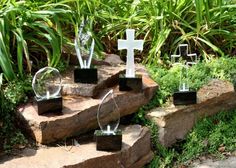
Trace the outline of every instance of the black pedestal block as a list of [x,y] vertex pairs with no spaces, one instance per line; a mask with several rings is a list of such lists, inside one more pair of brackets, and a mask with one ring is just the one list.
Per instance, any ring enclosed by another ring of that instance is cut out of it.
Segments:
[[100,130],[96,130],[94,134],[94,136],[96,143],[96,149],[100,151],[116,151],[121,150],[122,144],[122,134],[121,130],[118,130],[114,133],[116,134],[105,134]]
[[197,95],[196,91],[185,91],[181,92],[175,92],[173,96],[173,101],[174,105],[183,105],[196,104],[197,102]]
[[44,113],[51,112],[61,113],[62,109],[62,97],[60,96],[58,97],[47,99],[39,99],[35,98],[35,101],[37,105],[37,110],[39,115]]
[[143,87],[142,81],[142,77],[141,75],[137,75],[133,78],[126,78],[122,73],[119,77],[119,90],[122,91],[130,91],[132,90],[137,92],[141,92],[142,90],[142,85]]
[[98,78],[97,69],[93,68],[95,69],[80,69],[76,68],[74,71],[74,82],[77,83],[81,83],[96,84],[98,80]]

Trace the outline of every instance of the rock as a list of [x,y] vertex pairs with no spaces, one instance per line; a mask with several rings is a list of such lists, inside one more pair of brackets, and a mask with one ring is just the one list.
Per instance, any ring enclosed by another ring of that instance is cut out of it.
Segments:
[[218,148],[218,151],[222,153],[225,152],[225,146],[222,146]]
[[234,91],[234,87],[233,86],[230,82],[217,79],[212,79],[208,84],[203,86],[203,87],[199,89],[198,94],[198,101],[199,103],[219,96],[223,93],[232,92]]
[[[104,66],[98,66],[98,80],[97,84],[74,83],[73,72],[74,68],[69,68],[66,72],[62,74],[62,95],[77,95],[89,97],[96,97],[101,91],[101,90],[109,88],[114,86],[118,84],[120,74],[125,72],[125,65],[109,66],[102,65]],[[137,65],[136,68],[136,73],[148,76],[148,75],[145,68],[141,65]]]
[[113,66],[117,66],[121,64],[125,64],[124,63],[121,59],[120,56],[113,54],[107,54],[105,60],[103,60]]
[[98,69],[98,80],[97,84],[90,84],[78,83],[74,83],[73,72],[74,69],[73,68],[67,69],[69,70],[62,74],[62,94],[65,95],[77,95],[90,97],[94,97],[103,89],[111,87],[118,83],[118,78],[120,73],[124,72],[125,68],[124,66],[99,66]]
[[45,167],[56,168],[64,167],[67,168],[72,168],[76,167],[81,168],[90,168],[94,167],[99,168],[142,168],[146,164],[152,160],[153,156],[153,152],[151,151],[150,132],[146,127],[142,127],[138,125],[134,125],[123,128],[123,143],[121,151],[114,152],[96,151],[96,144],[93,142],[82,144],[78,146],[67,146],[67,149],[63,146],[57,147],[53,147],[41,148],[37,150],[31,149],[25,149],[20,155],[24,157],[12,158],[2,158],[0,161],[0,168],[23,168],[27,167],[38,168],[47,168]]
[[[97,110],[103,96],[110,88],[106,89],[101,89],[99,93],[96,97],[68,96],[63,96],[63,109],[61,114],[51,113],[46,114],[42,115],[38,115],[34,104],[30,103],[26,105],[19,107],[18,110],[17,115],[23,126],[38,143],[46,144],[75,135],[84,133],[88,131],[92,130],[98,127],[97,120]],[[139,70],[143,75],[143,91],[138,93],[132,92],[120,92],[117,85],[112,87],[114,89],[115,97],[114,97],[119,109],[121,117],[131,114],[135,112],[142,106],[148,103],[153,96],[157,88],[157,84],[151,79],[147,75],[140,66]],[[111,120],[113,116],[107,116],[107,120]],[[111,100],[107,102],[108,106],[112,102]]]
[[160,143],[167,147],[172,145],[179,139],[184,139],[186,134],[190,131],[195,124],[197,120],[198,120],[204,117],[213,115],[221,111],[231,110],[236,108],[236,100],[235,102],[236,94],[232,84],[228,82],[220,80],[213,80],[204,86],[197,92],[198,98],[198,103],[193,105],[183,106],[178,106],[170,105],[167,107],[162,107],[164,108],[159,107],[150,111],[146,116],[147,118],[152,120],[156,123],[159,128],[158,135],[159,133],[159,139]]

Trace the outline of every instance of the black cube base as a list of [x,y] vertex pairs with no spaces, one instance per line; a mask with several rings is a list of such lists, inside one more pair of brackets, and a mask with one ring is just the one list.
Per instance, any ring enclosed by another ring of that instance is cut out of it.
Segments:
[[181,92],[182,91],[178,92],[175,92],[173,96],[173,101],[174,105],[183,105],[196,104],[197,102],[197,95],[196,91],[185,91]]
[[35,98],[35,101],[37,105],[37,111],[39,115],[45,113],[52,112],[61,113],[62,111],[62,97],[60,96],[58,97],[47,99],[39,99]]
[[96,149],[100,151],[116,151],[121,150],[122,144],[122,131],[120,130],[118,130],[114,133],[116,134],[105,134],[100,130],[96,130],[94,134],[94,136],[96,143]]
[[142,85],[143,87],[142,81],[142,77],[141,75],[137,75],[133,78],[127,78],[123,75],[125,74],[121,74],[119,77],[119,90],[122,91],[129,91],[133,90],[131,91],[141,92],[142,90]]
[[98,78],[97,69],[93,68],[95,69],[80,69],[76,68],[74,71],[74,82],[77,83],[81,83],[96,84],[98,80]]

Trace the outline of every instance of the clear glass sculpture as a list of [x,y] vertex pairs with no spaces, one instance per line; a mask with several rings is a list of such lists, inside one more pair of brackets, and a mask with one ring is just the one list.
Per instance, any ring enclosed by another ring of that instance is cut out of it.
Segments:
[[[95,42],[93,38],[92,39],[92,34],[89,30],[88,26],[89,24],[89,20],[83,20],[80,26],[78,34],[75,39],[75,48],[78,60],[79,60],[80,66],[82,68],[90,68],[91,64],[92,58],[94,51]],[[84,56],[88,57],[85,59],[82,57]]]
[[54,68],[50,67],[45,67],[36,72],[32,82],[32,87],[36,96],[37,99],[48,99],[60,96],[61,86],[61,76],[58,70]]
[[188,50],[188,44],[180,44],[179,47],[179,54],[177,55],[171,55],[171,61],[172,65],[175,65],[180,66],[181,71],[180,73],[179,90],[179,91],[183,92],[185,91],[189,91],[189,83],[188,79],[189,79],[188,75],[188,71],[189,67],[196,64],[198,60],[197,59],[197,55],[196,53],[190,54]]
[[118,39],[118,50],[126,49],[127,51],[126,71],[126,77],[129,78],[134,78],[135,76],[135,71],[134,54],[134,50],[141,50],[142,52],[143,48],[144,40],[135,40],[135,30],[133,29],[126,29],[126,40]]
[[110,90],[103,98],[98,108],[97,116],[97,120],[100,128],[103,134],[115,134],[116,131],[119,125],[120,119],[120,115],[118,106],[114,98],[113,91],[114,90]]

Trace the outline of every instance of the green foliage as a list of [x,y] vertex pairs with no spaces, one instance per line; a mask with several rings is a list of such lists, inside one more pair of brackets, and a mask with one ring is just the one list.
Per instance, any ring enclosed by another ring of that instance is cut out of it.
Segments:
[[[192,67],[189,68],[188,76],[189,78],[189,84],[191,89],[199,89],[202,85],[207,83],[209,80],[214,78],[231,81],[231,82],[235,82],[236,72],[235,68],[236,66],[236,58],[225,57],[221,57],[212,60],[209,62],[204,61],[197,64]],[[180,71],[179,67],[165,67],[161,65],[157,66],[149,65],[148,69],[152,77],[159,85],[159,89],[156,94],[155,98],[157,102],[157,105],[163,105],[173,93],[173,92],[178,90],[179,81],[180,77]]]
[[228,55],[235,54],[236,30],[235,10],[236,6],[235,1],[225,1],[221,0],[217,1],[203,0],[194,1],[182,0],[163,1],[151,0],[137,0],[133,1],[119,0],[114,1],[108,0],[98,0],[94,1],[86,0],[52,0],[46,1],[32,0],[20,1],[14,0],[8,1],[4,0],[0,6],[0,66],[7,80],[14,80],[18,74],[22,77],[33,69],[38,69],[40,61],[44,61],[47,65],[55,67],[60,62],[62,50],[68,45],[73,49],[73,39],[78,32],[78,28],[83,18],[90,18],[89,27],[96,42],[95,51],[105,51],[111,53],[117,53],[117,39],[123,37],[126,29],[131,28],[136,29],[138,38],[145,38],[145,49],[141,56],[142,60],[146,63],[157,65],[161,62],[166,62],[169,55],[173,54],[177,50],[176,46],[181,43],[188,43],[191,47],[191,52],[197,52],[204,60],[209,60],[215,55]]
[[223,112],[216,115],[212,117],[203,119],[203,120],[198,122],[191,133],[187,136],[187,140],[186,144],[183,145],[183,150],[181,158],[182,161],[186,161],[186,160],[194,158],[205,153],[216,154],[220,154],[219,148],[224,146],[225,150],[224,152],[228,151],[232,151],[236,149],[236,142],[235,138],[236,134],[235,130],[236,128],[236,112],[235,110],[233,111]]
[[[6,86],[5,87],[1,87],[0,96],[0,141],[1,139],[0,146],[0,150],[2,146],[6,152],[8,152],[17,145],[26,143],[26,140],[24,136],[20,131],[20,130],[16,128],[17,122],[15,118],[15,112],[16,108],[19,103],[24,103],[32,92],[31,83],[31,77],[25,77],[25,79],[23,80],[15,80],[11,82]],[[0,75],[0,87],[2,83],[2,75]]]
[[173,167],[173,160],[175,160],[177,155],[175,154],[177,154],[174,149],[168,149],[160,145],[158,149],[159,149],[155,154],[154,158],[150,164],[144,167],[147,168],[162,168]]
[[13,133],[9,139],[8,140],[10,141],[5,141],[4,145],[3,147],[6,153],[10,153],[12,149],[13,148],[18,146],[23,145],[27,143],[27,141],[23,134],[18,130],[16,131],[15,129],[14,135]]
[[[152,133],[152,140],[153,148],[155,152],[155,156],[152,162],[145,167],[149,168],[170,167],[174,167],[177,163],[181,164],[187,160],[196,158],[198,156],[205,154],[211,154],[220,156],[219,147],[225,147],[225,151],[231,151],[236,149],[235,142],[236,131],[235,131],[236,111],[219,113],[215,116],[199,121],[195,128],[193,130],[188,136],[185,143],[185,141],[179,142],[171,148],[166,148],[159,144],[158,139],[158,129],[155,124],[145,118],[146,112],[155,107],[160,105],[164,105],[168,99],[178,87],[178,83],[180,75],[179,67],[150,66],[148,66],[149,71],[154,80],[159,84],[159,89],[154,97],[147,106],[146,105],[139,110],[133,119],[134,123],[141,123],[149,127]],[[210,79],[215,78],[231,81],[235,80],[236,73],[235,69],[236,65],[236,58],[222,57],[208,62],[203,61],[194,66],[189,69],[190,87],[193,89],[199,89],[203,84],[207,83]]]
[[55,68],[58,69],[59,72],[63,72],[66,71],[69,66],[69,61],[62,59],[61,60],[58,64],[57,64]]
[[20,104],[21,103],[26,103],[28,99],[29,96],[32,96],[32,88],[31,84],[32,78],[31,76],[26,76],[24,80],[15,80],[8,83],[6,87],[5,87],[3,92],[6,99],[15,106]]
[[[210,154],[216,157],[220,157],[220,158],[224,157],[224,153],[230,152],[236,150],[236,142],[235,138],[236,134],[235,130],[236,128],[236,110],[228,111],[219,113],[214,116],[206,118],[202,120],[198,121],[198,122],[193,129],[187,136],[186,140],[183,142],[179,142],[172,147],[168,148],[164,147],[157,142],[157,137],[154,139],[152,139],[154,146],[155,154],[154,158],[150,164],[146,165],[146,168],[157,168],[176,167],[183,164],[188,166],[188,161],[196,158],[202,155]],[[154,129],[152,134],[156,134],[157,130]],[[223,151],[220,151],[220,148],[223,148]]]
[[[4,1],[0,10],[0,55],[1,53],[0,61],[0,65],[7,80],[13,80],[17,77],[16,73],[20,75],[19,77],[23,78],[25,72],[31,72],[32,65],[38,65],[38,61],[47,61],[47,65],[55,67],[60,61],[63,40],[64,40],[62,32],[61,24],[65,22],[67,12],[68,13],[72,12],[65,6],[59,8],[58,6],[54,6],[54,8],[50,8],[44,4],[40,6],[35,6],[29,1]],[[65,17],[62,17],[59,23],[59,18],[65,13]],[[17,65],[16,69],[12,68],[15,63]]]
[[159,87],[159,88],[157,92],[157,105],[161,105],[165,103],[168,97],[172,94],[175,89],[176,91],[178,87],[179,75],[180,75],[178,70],[180,69],[175,67],[168,70],[167,68],[160,66],[155,67],[151,66],[148,67],[150,73],[151,73],[152,78],[158,83]]
[[235,52],[235,38],[231,38],[236,36],[235,31],[235,10],[236,6],[235,2],[221,0],[216,2],[207,0],[190,1],[186,0],[176,1],[177,0],[169,1],[143,0],[137,1],[126,1],[122,0],[110,1],[108,6],[106,1],[101,0],[96,2],[97,11],[93,13],[94,19],[98,24],[94,27],[98,27],[97,36],[106,40],[102,41],[109,50],[115,50],[110,45],[114,45],[117,39],[124,35],[125,28],[135,28],[137,31],[137,36],[145,39],[145,50],[143,54],[148,55],[144,59],[144,63],[158,64],[161,58],[162,62],[166,57],[165,55],[169,55],[175,51],[177,44],[184,43],[191,44],[191,51],[197,51],[204,59],[210,59],[212,55],[227,55]]
[[10,50],[9,45],[8,47],[9,41],[10,36],[7,36],[9,31],[8,29],[8,25],[5,25],[5,20],[2,18],[0,18],[0,56],[1,54],[0,61],[0,66],[2,70],[5,75],[5,77],[9,80],[11,80],[15,78],[15,76],[12,65],[11,61]]

